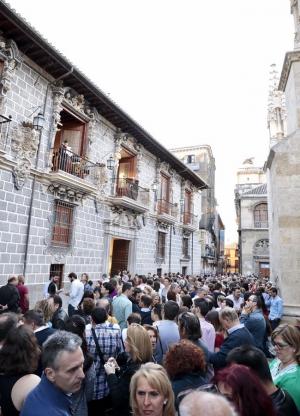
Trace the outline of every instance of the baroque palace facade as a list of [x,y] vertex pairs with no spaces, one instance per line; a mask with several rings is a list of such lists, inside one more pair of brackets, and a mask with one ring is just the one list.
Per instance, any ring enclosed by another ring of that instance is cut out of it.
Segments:
[[0,173],[0,284],[4,284],[10,274],[24,274],[28,285],[34,286],[36,295],[40,295],[44,284],[52,273],[59,274],[62,283],[69,272],[87,272],[93,280],[105,273],[113,274],[124,269],[134,273],[163,273],[168,272],[201,273],[201,249],[199,223],[201,216],[201,190],[208,187],[202,179],[152,137],[45,40],[4,2],[0,1]]

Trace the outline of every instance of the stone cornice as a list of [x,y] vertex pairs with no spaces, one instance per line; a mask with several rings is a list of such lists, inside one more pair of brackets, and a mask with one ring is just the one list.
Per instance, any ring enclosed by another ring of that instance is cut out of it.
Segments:
[[296,50],[298,51],[291,51],[286,53],[283,65],[278,88],[281,91],[285,91],[286,86],[291,68],[292,64],[295,62],[300,62],[300,51]]

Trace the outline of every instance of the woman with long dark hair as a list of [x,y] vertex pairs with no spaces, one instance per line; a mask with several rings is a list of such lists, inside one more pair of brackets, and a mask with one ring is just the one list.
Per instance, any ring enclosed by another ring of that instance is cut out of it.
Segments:
[[221,370],[216,374],[215,381],[218,387],[220,393],[233,403],[237,411],[240,416],[276,416],[276,413],[273,407],[272,400],[267,394],[262,384],[259,379],[251,369],[243,365],[234,364]]

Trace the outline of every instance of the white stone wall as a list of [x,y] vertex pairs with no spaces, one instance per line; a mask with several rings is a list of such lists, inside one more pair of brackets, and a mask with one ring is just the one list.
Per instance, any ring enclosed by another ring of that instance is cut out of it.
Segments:
[[[12,79],[11,88],[8,92],[3,114],[12,116],[8,145],[4,152],[0,153],[0,284],[4,284],[10,274],[23,274],[31,200],[33,194],[26,272],[26,279],[30,289],[32,302],[41,296],[44,284],[49,279],[50,264],[64,264],[64,281],[69,272],[74,271],[79,274],[87,272],[92,279],[97,279],[108,268],[108,248],[112,237],[117,236],[130,239],[135,247],[131,272],[138,273],[156,272],[157,268],[161,267],[163,272],[181,272],[182,265],[186,266],[189,274],[192,270],[193,258],[193,273],[201,273],[201,247],[196,226],[193,238],[193,257],[191,252],[192,246],[192,233],[189,238],[190,261],[182,262],[182,224],[180,220],[180,200],[182,191],[181,176],[175,172],[172,177],[172,191],[173,201],[178,207],[178,215],[174,224],[175,234],[171,225],[167,231],[166,244],[166,257],[162,265],[156,263],[157,217],[155,195],[151,188],[157,177],[157,157],[142,147],[142,157],[138,177],[140,186],[148,189],[149,201],[148,210],[145,214],[145,224],[140,229],[112,224],[111,202],[105,197],[100,198],[95,202],[95,195],[91,195],[75,206],[74,215],[73,243],[71,249],[61,253],[51,247],[52,223],[55,197],[49,192],[43,175],[49,172],[49,161],[50,149],[53,145],[53,97],[51,88],[47,88],[48,83],[54,80],[26,57],[24,61],[16,71]],[[30,121],[37,112],[45,106],[45,127],[41,133],[39,164],[35,170],[35,158],[32,158],[31,173],[21,189],[16,189],[13,181],[12,170],[17,162],[17,154],[11,150],[10,145],[12,134],[23,121]],[[93,141],[89,148],[88,157],[93,162],[105,162],[109,155],[115,152],[114,136],[116,132],[115,127],[98,115]],[[196,190],[194,194],[194,210],[198,223],[201,215],[201,194]],[[112,188],[109,180],[105,189],[107,196]],[[169,265],[170,241],[170,228],[171,226],[171,260]],[[35,185],[33,180],[35,174]]]

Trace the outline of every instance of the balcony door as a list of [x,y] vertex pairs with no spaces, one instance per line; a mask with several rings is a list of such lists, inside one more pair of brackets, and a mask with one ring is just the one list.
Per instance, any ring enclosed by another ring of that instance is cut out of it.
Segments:
[[192,216],[192,199],[191,192],[187,190],[185,190],[184,199],[184,216],[183,220],[184,224],[191,224]]
[[160,198],[158,202],[159,202],[159,213],[164,213],[169,214],[170,212],[170,178],[162,173],[161,174],[161,179]]
[[131,154],[123,149],[121,158],[119,161],[118,171],[117,178],[117,185],[116,190],[118,196],[126,196],[132,198],[134,197],[133,192],[135,188],[134,185],[136,181],[136,156]]

